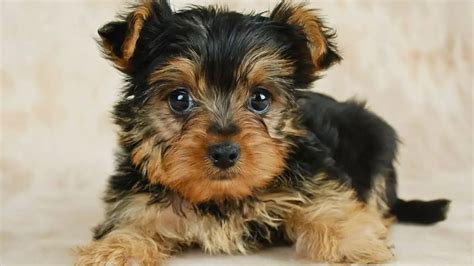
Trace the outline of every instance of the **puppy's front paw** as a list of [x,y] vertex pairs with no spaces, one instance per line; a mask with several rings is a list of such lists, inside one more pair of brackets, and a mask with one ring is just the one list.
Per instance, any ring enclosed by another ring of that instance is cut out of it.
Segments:
[[88,245],[83,247],[79,247],[76,251],[77,256],[76,265],[102,265],[106,266],[125,265],[129,266],[148,265],[154,265],[152,266],[162,265],[167,256],[167,252],[163,252],[164,250],[151,238],[143,236],[134,232],[124,230],[113,232],[102,240],[94,241]]
[[296,250],[298,254],[305,258],[319,262],[344,263],[381,263],[389,261],[393,258],[393,254],[385,239],[376,235],[371,234],[371,232],[361,232],[358,234],[350,235],[340,238],[340,232],[329,227],[325,227],[318,230],[313,230],[300,235],[296,243]]
[[161,259],[158,258],[148,257],[138,254],[131,254],[129,250],[122,249],[114,247],[108,247],[98,244],[94,243],[86,247],[82,247],[78,249],[77,255],[77,259],[75,265],[93,265],[116,266],[122,265],[131,266],[151,265],[158,266],[163,264]]
[[383,263],[392,260],[394,256],[391,249],[387,244],[385,240],[371,237],[372,236],[363,236],[359,235],[359,239],[349,239],[343,240],[338,248],[338,254],[339,258],[337,262],[352,263]]

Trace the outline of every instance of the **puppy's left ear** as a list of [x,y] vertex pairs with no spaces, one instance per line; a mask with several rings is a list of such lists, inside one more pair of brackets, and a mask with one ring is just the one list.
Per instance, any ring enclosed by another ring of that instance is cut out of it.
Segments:
[[339,62],[343,58],[338,54],[336,46],[333,41],[336,36],[335,31],[323,24],[322,19],[317,16],[315,10],[309,8],[304,4],[291,4],[286,1],[282,1],[271,13],[270,18],[274,21],[285,23],[294,27],[304,35],[307,41],[307,45],[311,56],[312,61],[317,71],[326,69],[335,63]]

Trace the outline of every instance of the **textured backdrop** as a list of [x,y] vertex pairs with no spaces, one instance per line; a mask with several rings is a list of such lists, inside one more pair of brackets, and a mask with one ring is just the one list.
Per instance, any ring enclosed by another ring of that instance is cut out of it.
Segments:
[[[70,248],[90,241],[90,229],[102,218],[101,196],[107,177],[113,170],[113,152],[116,140],[109,113],[121,85],[121,76],[100,55],[93,39],[99,26],[111,20],[126,4],[121,1],[90,0],[86,1],[9,1],[1,0],[1,52],[0,85],[1,90],[0,167],[1,187],[0,264],[71,264]],[[428,228],[404,225],[396,225],[392,236],[398,263],[453,263],[472,264],[473,206],[472,166],[473,36],[473,3],[466,1],[422,1],[311,1],[311,5],[320,8],[328,23],[337,29],[339,45],[345,60],[328,71],[326,77],[315,84],[315,90],[327,93],[341,100],[353,97],[368,100],[368,105],[397,129],[403,142],[399,155],[400,193],[405,198],[419,197],[425,199],[445,197],[453,200],[449,221]],[[281,248],[266,251],[249,257],[206,256],[196,251],[187,253],[172,261],[173,265],[219,263],[254,263],[273,265],[292,265],[297,262],[290,248]],[[235,1],[220,1],[239,11],[268,10],[276,1]],[[216,1],[171,1],[175,9],[190,3],[208,4]]]

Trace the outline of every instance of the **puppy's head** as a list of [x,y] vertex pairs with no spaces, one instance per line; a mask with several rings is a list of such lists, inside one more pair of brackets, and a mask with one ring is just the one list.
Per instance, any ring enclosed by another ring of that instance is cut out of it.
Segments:
[[115,107],[116,122],[121,126],[120,139],[133,164],[140,169],[151,182],[159,183],[177,192],[190,202],[197,203],[211,200],[238,199],[251,195],[253,191],[264,187],[285,169],[285,162],[292,146],[291,139],[306,134],[298,124],[296,111],[295,90],[307,88],[317,77],[319,71],[340,60],[331,41],[332,33],[311,10],[302,5],[279,4],[268,17],[257,14],[245,15],[214,7],[194,7],[174,13],[166,1],[145,1],[138,5],[127,15],[102,27],[99,32],[104,53],[127,77],[128,84],[121,100]]

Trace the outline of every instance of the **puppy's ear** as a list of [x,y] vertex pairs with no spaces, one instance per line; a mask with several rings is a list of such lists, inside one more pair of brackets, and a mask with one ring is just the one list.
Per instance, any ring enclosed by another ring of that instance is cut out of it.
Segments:
[[315,10],[309,8],[304,4],[292,4],[282,0],[274,9],[271,13],[270,18],[274,21],[286,23],[294,27],[302,33],[306,38],[308,47],[312,61],[317,71],[326,69],[333,64],[338,62],[343,58],[338,54],[336,46],[333,41],[336,36],[335,31],[324,25],[322,19],[317,16]]
[[162,12],[168,14],[172,13],[170,6],[166,0],[141,0],[140,3],[132,7],[132,11],[128,14],[124,16],[118,21],[108,23],[99,29],[98,33],[100,37],[99,43],[106,58],[110,60],[114,63],[116,68],[125,73],[129,73],[131,71],[129,62],[134,54],[137,42],[140,36],[141,31],[146,21],[153,16],[160,16]]

